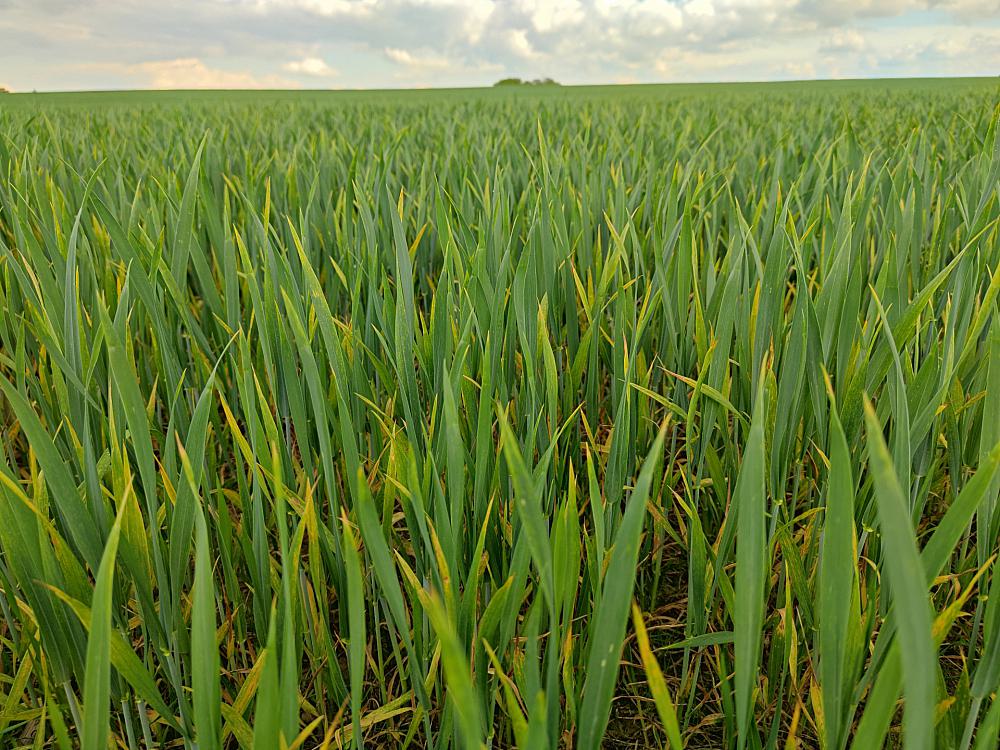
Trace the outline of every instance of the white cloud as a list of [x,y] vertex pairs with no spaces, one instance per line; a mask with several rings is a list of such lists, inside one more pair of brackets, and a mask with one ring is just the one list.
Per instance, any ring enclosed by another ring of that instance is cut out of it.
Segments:
[[837,29],[832,34],[829,40],[820,50],[828,53],[851,52],[860,52],[864,50],[866,46],[866,41],[864,35],[855,29]]
[[291,73],[319,77],[332,77],[337,75],[337,71],[330,67],[323,58],[313,57],[309,57],[298,60],[290,61],[283,66],[284,70]]
[[506,32],[506,37],[510,50],[516,55],[526,59],[538,58],[538,54],[533,48],[524,29],[512,29]]
[[[250,0],[249,4],[263,11],[276,7],[299,8],[330,16],[349,16],[364,17],[369,15],[379,6],[379,0]],[[246,2],[246,0],[237,0],[237,2]]]
[[210,67],[198,58],[178,58],[170,60],[144,62],[127,67],[129,72],[137,74],[144,79],[144,85],[156,89],[249,89],[272,88],[296,88],[297,84],[281,77],[270,75],[259,77],[245,71],[233,71]]
[[408,68],[418,68],[424,70],[444,70],[453,64],[445,57],[429,53],[412,53],[408,50],[397,48],[385,48],[384,52],[386,57],[393,62]]
[[145,86],[324,86],[335,73],[339,86],[374,87],[390,84],[483,85],[505,76],[552,77],[566,83],[675,80],[751,80],[809,74],[808,62],[818,76],[937,75],[946,73],[995,74],[998,69],[990,39],[1000,32],[1000,0],[173,0],[153,6],[146,0],[0,0],[0,71],[17,89],[90,88]]
[[[489,20],[496,7],[494,0],[409,0],[409,4],[417,8],[435,9],[454,16],[466,38],[465,41],[471,44],[477,43],[485,30]],[[404,1],[397,4],[402,5],[408,4]]]
[[712,0],[689,0],[683,4],[684,13],[696,17],[711,17],[715,15],[715,7]]
[[519,0],[515,4],[527,17],[535,30],[543,33],[551,31],[578,23],[584,16],[584,9],[580,0]]
[[[630,27],[646,24],[646,33],[656,34],[679,29],[683,26],[688,5],[697,5],[697,15],[710,15],[715,11],[711,8],[712,0],[695,0],[684,5],[668,0],[595,0],[594,8],[601,17],[602,23],[613,26],[624,24]],[[703,9],[699,6],[710,6]]]
[[817,75],[817,70],[814,64],[808,61],[786,62],[781,68],[782,73],[794,79],[814,79]]
[[957,15],[972,18],[994,15],[1000,10],[1000,2],[997,0],[946,0],[937,4],[945,9]]

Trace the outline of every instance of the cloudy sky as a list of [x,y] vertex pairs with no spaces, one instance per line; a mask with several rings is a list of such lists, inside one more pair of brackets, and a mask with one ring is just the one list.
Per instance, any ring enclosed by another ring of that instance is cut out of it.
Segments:
[[1000,0],[0,0],[0,84],[17,91],[141,88],[354,88],[487,85],[504,76],[551,77],[565,83],[754,80],[850,77],[976,75],[1000,75]]

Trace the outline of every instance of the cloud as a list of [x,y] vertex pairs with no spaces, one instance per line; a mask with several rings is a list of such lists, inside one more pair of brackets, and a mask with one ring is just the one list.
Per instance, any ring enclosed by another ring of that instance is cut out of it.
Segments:
[[233,71],[210,67],[197,58],[179,58],[170,60],[143,62],[129,67],[130,71],[144,78],[146,86],[156,89],[250,89],[273,88],[293,88],[297,87],[295,82],[273,75],[258,77],[244,71]]
[[938,0],[938,2],[928,2],[929,7],[943,10],[959,18],[965,18],[973,20],[991,16],[996,17],[1000,11],[1000,4],[995,0]]
[[864,35],[855,29],[837,29],[832,34],[828,42],[820,47],[820,51],[829,54],[834,54],[844,52],[860,52],[864,50],[866,46],[866,41]]
[[506,32],[505,36],[510,50],[516,55],[527,60],[533,59],[539,57],[539,55],[532,46],[525,29],[511,29]]
[[263,12],[271,8],[300,8],[315,12],[322,15],[337,16],[352,15],[362,17],[370,14],[379,4],[378,0],[235,0],[236,3],[254,7]]
[[[612,27],[621,26],[641,36],[656,36],[669,35],[681,29],[684,24],[686,11],[680,4],[666,0],[648,0],[648,2],[635,2],[631,0],[595,0],[594,8],[603,23]],[[711,5],[711,0],[694,0],[701,12],[709,15],[713,12],[712,7],[702,10],[700,6]]]
[[534,30],[544,33],[563,27],[577,24],[583,19],[585,11],[582,3],[578,0],[520,0],[514,3],[525,16]]
[[814,79],[817,75],[817,70],[814,64],[808,61],[801,61],[785,63],[781,67],[782,73],[793,79],[802,80]]
[[621,81],[766,79],[792,76],[790,66],[812,65],[816,76],[934,75],[947,72],[996,74],[990,46],[979,52],[973,43],[977,34],[990,38],[1000,31],[1000,0],[173,0],[153,6],[146,0],[0,0],[0,71],[19,89],[122,87],[141,85],[261,86],[284,85],[325,86],[336,70],[338,85],[358,87],[393,85],[486,85],[503,76],[552,77],[569,84]]
[[404,49],[387,47],[384,51],[386,57],[393,62],[408,68],[418,68],[424,70],[443,70],[451,66],[451,62],[447,58],[429,53],[413,53]]
[[337,71],[329,66],[323,58],[313,57],[309,57],[288,62],[283,65],[283,69],[290,73],[318,77],[332,77],[337,75]]

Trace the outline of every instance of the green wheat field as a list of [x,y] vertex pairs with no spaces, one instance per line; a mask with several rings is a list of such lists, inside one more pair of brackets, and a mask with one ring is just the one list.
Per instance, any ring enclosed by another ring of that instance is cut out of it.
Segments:
[[147,92],[0,96],[0,748],[44,749],[575,748],[998,748],[1000,716],[1000,80],[973,79],[402,92]]

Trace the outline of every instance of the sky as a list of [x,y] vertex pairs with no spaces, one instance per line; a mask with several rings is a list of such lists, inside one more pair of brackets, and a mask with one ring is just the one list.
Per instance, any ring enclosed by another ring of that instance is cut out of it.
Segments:
[[1000,75],[1000,0],[0,0],[0,85],[15,91],[169,88],[393,88],[489,85],[503,77],[551,77],[564,84],[675,82],[919,76]]

